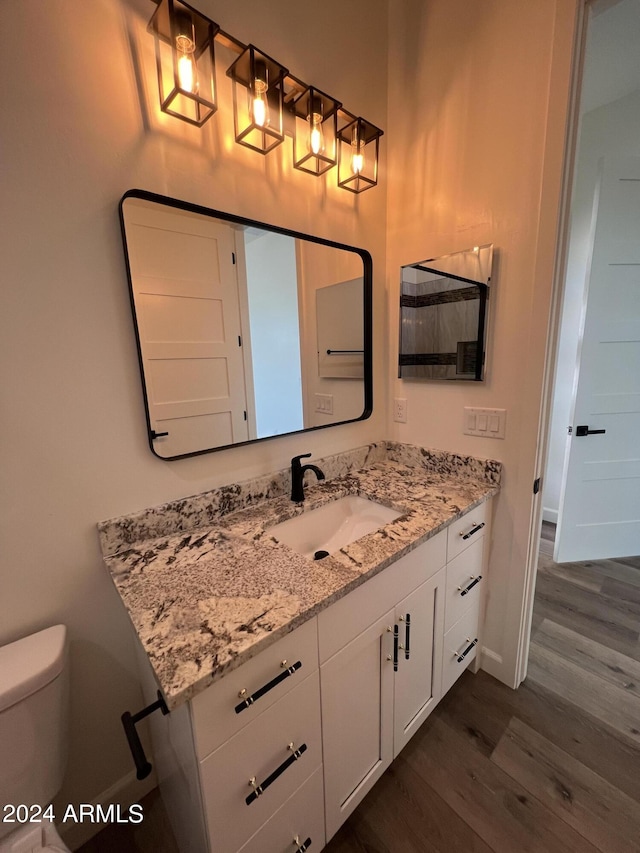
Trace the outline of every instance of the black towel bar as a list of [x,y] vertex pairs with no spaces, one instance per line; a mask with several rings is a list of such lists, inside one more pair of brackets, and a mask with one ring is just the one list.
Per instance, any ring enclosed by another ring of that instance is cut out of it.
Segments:
[[121,715],[121,719],[133,759],[136,766],[138,780],[144,779],[151,773],[152,765],[147,759],[136,729],[136,723],[145,717],[157,710],[161,710],[164,716],[170,713],[160,691],[157,691],[158,700],[155,702],[133,715],[127,711]]

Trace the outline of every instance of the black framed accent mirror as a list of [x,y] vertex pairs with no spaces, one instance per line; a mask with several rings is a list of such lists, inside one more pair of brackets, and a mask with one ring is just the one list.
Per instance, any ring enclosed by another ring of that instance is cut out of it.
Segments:
[[130,190],[123,196],[119,208],[150,445],[155,456],[168,461],[270,438],[369,418],[372,411],[372,260],[367,251],[225,213],[141,190]]
[[407,265],[401,268],[399,377],[403,379],[456,380],[482,381],[485,377],[485,349],[488,301],[493,257],[493,244],[488,244],[464,251]]

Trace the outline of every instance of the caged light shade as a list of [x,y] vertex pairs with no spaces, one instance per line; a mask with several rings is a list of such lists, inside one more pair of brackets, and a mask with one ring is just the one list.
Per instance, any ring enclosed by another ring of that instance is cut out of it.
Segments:
[[288,70],[252,45],[248,45],[227,71],[233,82],[234,125],[236,142],[264,154],[284,142],[283,110],[284,100],[284,79],[288,74]]
[[201,127],[217,110],[216,95],[214,48],[214,39],[219,30],[219,26],[181,0],[161,0],[151,19],[148,29],[154,34],[157,71],[161,109],[166,113]]
[[322,174],[337,164],[337,112],[341,105],[339,102],[313,87],[308,87],[294,101],[292,108],[295,118],[294,153],[294,167],[315,175]]
[[378,173],[379,139],[384,132],[361,117],[349,116],[349,121],[338,130],[339,157],[338,180],[339,186],[354,193],[359,193],[377,185]]

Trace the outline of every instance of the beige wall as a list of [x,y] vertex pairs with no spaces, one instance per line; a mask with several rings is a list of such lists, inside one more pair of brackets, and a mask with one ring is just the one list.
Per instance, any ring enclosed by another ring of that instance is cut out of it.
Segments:
[[[128,621],[101,563],[95,522],[286,466],[294,454],[311,451],[317,456],[356,446],[384,435],[386,376],[383,339],[386,199],[384,185],[357,197],[336,187],[334,175],[319,179],[291,169],[291,140],[267,158],[233,143],[228,78],[219,72],[222,110],[201,130],[158,114],[152,41],[145,28],[155,6],[150,0],[5,0],[0,6],[0,58],[3,87],[2,154],[3,164],[1,358],[3,401],[0,450],[2,474],[0,644],[60,620],[70,626],[73,721],[69,770],[60,801],[91,801],[132,769],[118,716],[126,709],[136,711],[141,704]],[[375,413],[365,422],[171,463],[160,461],[149,452],[117,213],[119,197],[134,186],[372,250],[376,308]],[[326,0],[321,9],[289,0],[217,0],[198,4],[234,36],[257,45],[376,124],[386,128],[386,3],[382,0]],[[353,37],[366,22],[367,39]]]
[[[483,666],[510,684],[515,682],[523,593],[527,583],[526,570],[533,482],[536,473],[536,446],[550,296],[575,8],[573,0],[485,0],[481,4],[462,0],[411,0],[394,5],[390,19],[388,152],[389,156],[387,260],[388,264],[390,352],[397,353],[399,269],[403,264],[492,242],[495,248],[486,380],[483,384],[391,380],[390,397],[405,397],[409,403],[407,425],[389,422],[389,434],[401,440],[504,461],[503,490],[497,502],[491,564],[490,594]],[[507,408],[506,440],[500,441],[462,435],[464,406]]]

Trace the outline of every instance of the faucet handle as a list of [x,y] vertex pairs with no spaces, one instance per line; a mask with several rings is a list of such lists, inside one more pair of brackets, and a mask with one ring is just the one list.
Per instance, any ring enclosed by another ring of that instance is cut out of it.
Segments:
[[312,455],[312,453],[306,453],[293,457],[291,461],[292,466],[297,462],[299,463],[300,460],[304,458],[310,458]]

